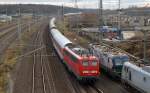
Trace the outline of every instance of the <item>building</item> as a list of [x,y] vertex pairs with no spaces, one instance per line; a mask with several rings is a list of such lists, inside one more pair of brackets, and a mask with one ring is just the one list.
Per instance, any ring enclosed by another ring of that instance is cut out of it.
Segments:
[[0,22],[8,22],[12,21],[12,16],[2,15],[0,15]]

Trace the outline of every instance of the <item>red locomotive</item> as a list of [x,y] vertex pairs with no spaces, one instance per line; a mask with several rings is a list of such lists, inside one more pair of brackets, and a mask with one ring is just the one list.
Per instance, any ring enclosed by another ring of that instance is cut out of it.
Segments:
[[[83,79],[87,80],[92,79],[92,80],[98,78],[98,77],[100,74],[99,68],[99,64],[98,59],[94,56],[93,56],[88,49],[85,49],[72,43],[71,41],[62,34],[55,28],[50,28],[51,30],[50,29],[50,34],[53,44],[54,47],[62,61],[63,61],[69,70],[76,76],[78,80],[85,80]],[[52,23],[51,21],[50,23]]]

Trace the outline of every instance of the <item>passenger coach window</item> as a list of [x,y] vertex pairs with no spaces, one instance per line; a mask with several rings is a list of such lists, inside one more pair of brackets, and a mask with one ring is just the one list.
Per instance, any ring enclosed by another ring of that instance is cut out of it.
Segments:
[[126,68],[127,72],[128,74],[128,68]]
[[143,81],[146,82],[146,77],[145,78],[144,76]]
[[132,79],[131,72],[129,72],[129,79],[131,82]]

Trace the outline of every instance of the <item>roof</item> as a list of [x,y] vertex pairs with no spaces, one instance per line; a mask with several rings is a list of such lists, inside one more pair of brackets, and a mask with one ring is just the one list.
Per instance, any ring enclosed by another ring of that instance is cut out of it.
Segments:
[[71,13],[63,14],[66,16],[78,15],[82,14],[82,12],[77,12],[79,13]]
[[94,47],[99,49],[101,52],[106,54],[110,57],[124,56],[129,56],[124,53],[119,51],[117,51],[115,50],[103,45],[94,45]]
[[146,75],[150,76],[150,72],[144,70],[142,69],[146,66],[142,67],[139,67],[136,65],[129,62],[125,62],[124,65],[125,66],[131,68],[144,74],[148,74]]
[[99,32],[99,29],[97,28],[82,28],[82,31],[89,32],[95,32],[95,33]]
[[58,32],[60,31],[56,29],[52,29],[51,32],[51,33],[53,37],[56,41],[61,47],[62,48],[63,48],[68,44],[72,43],[69,39],[64,36],[61,32]]
[[107,54],[111,57],[123,57],[128,56],[126,54],[122,53],[118,52],[120,53],[114,53],[110,52]]
[[55,20],[57,19],[53,18],[50,20],[49,26],[50,24],[50,28],[56,27],[55,24]]

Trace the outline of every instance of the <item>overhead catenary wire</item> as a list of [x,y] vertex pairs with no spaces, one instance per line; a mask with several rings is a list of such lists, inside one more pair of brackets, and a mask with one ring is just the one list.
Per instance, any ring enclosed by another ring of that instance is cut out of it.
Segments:
[[27,56],[36,52],[46,47],[47,46],[43,46],[41,47],[36,49],[25,54],[14,58],[12,59],[14,60]]

